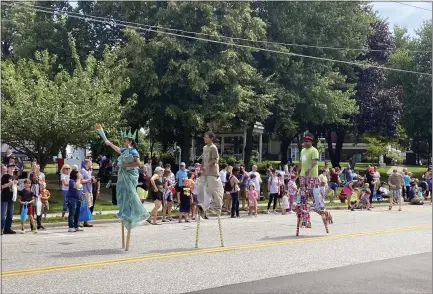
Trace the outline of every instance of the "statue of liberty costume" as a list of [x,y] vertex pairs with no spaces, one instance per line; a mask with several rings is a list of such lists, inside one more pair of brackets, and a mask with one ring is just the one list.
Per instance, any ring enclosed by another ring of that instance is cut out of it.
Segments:
[[[120,155],[117,161],[118,169],[118,176],[116,194],[117,200],[117,204],[119,211],[117,215],[122,221],[122,248],[129,251],[130,233],[133,228],[143,223],[149,216],[149,214],[141,202],[137,193],[137,189],[139,173],[139,167],[123,167],[122,164],[130,164],[134,162],[134,158],[139,157],[139,154],[134,147],[121,148],[111,145],[112,148],[118,151],[120,150]],[[136,136],[136,131],[132,134],[131,132],[121,131],[121,138],[124,139],[134,140]],[[105,142],[109,142],[106,137],[104,131],[99,123],[97,126],[97,131]],[[125,226],[127,230],[127,235],[126,246],[125,248],[124,230]]]

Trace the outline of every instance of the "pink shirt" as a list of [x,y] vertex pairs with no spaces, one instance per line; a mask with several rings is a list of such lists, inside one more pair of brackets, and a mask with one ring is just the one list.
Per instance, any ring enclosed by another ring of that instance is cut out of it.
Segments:
[[287,185],[287,190],[289,195],[294,195],[296,194],[297,186],[295,181],[291,180],[290,179]]
[[258,196],[257,198],[257,191],[253,190],[249,190],[247,196],[249,201],[253,201],[257,200]]

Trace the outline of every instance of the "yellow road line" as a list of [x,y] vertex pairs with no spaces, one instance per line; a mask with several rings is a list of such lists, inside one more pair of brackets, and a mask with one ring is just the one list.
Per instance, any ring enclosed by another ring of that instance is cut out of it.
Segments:
[[185,251],[132,257],[90,262],[75,264],[42,267],[38,268],[14,270],[2,272],[1,276],[2,278],[6,277],[21,276],[33,274],[38,274],[61,271],[76,269],[93,267],[135,262],[164,259],[185,256],[189,256],[230,251],[259,248],[266,247],[302,243],[329,240],[372,235],[418,230],[432,228],[432,224],[425,224],[427,225],[422,225],[389,229],[353,233],[333,235],[331,235],[320,237],[312,237],[286,240],[262,242],[249,244],[237,245],[204,249],[190,250]]

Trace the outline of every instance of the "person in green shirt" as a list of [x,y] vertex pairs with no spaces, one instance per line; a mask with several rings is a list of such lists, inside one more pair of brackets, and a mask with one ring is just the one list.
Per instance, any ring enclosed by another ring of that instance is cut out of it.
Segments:
[[319,152],[313,145],[313,135],[307,134],[304,138],[304,147],[301,152],[300,157],[300,176],[305,177],[319,178],[318,169]]

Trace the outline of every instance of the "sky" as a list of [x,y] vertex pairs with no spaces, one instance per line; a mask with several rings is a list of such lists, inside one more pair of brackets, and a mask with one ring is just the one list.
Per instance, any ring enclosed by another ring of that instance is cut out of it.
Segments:
[[[388,20],[390,29],[394,29],[394,26],[403,26],[408,29],[408,33],[412,36],[416,36],[415,30],[419,28],[424,21],[431,21],[432,17],[432,11],[423,10],[422,8],[432,10],[432,2],[402,2],[401,3],[394,1],[395,2],[374,2],[373,6],[380,16]],[[408,5],[419,6],[421,8],[417,8],[409,6]],[[409,5],[400,4],[402,3],[408,4]]]

